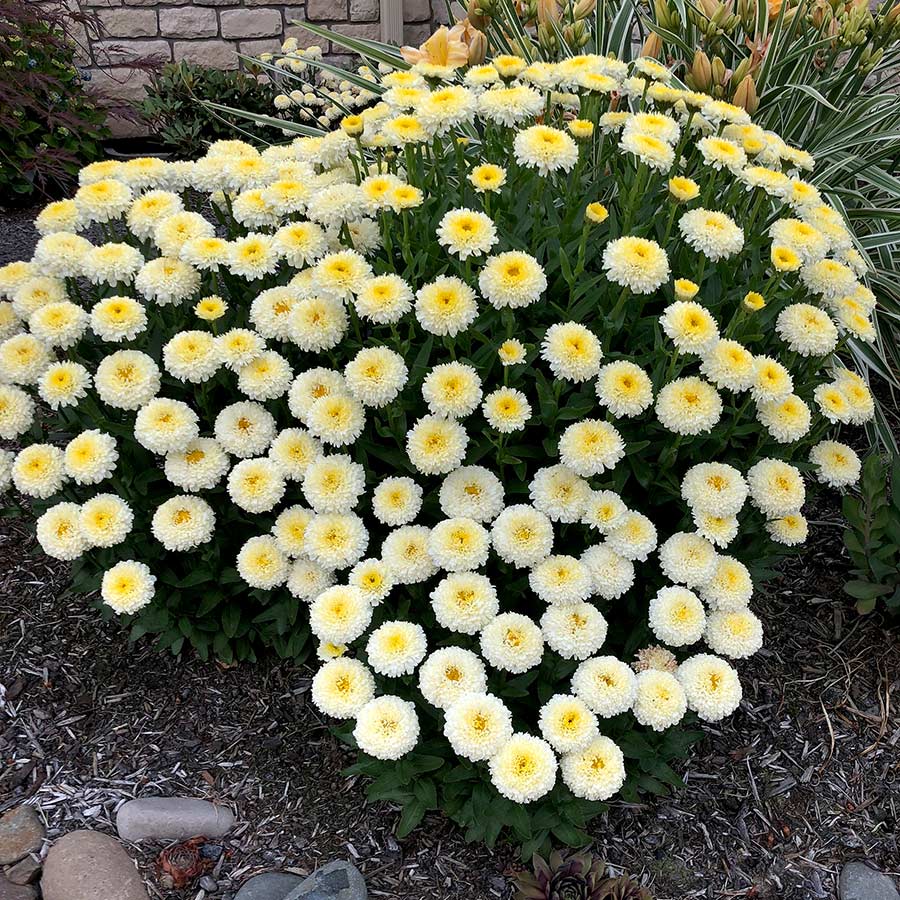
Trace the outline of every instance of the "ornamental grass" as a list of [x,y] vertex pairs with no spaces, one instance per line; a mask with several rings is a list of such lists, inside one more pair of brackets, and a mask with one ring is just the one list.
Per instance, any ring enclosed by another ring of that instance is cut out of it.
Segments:
[[370,794],[402,803],[401,834],[436,807],[489,843],[504,830],[530,853],[551,839],[576,844],[605,801],[679,783],[670,765],[696,737],[695,722],[720,722],[741,703],[740,663],[764,646],[764,624],[753,610],[755,589],[779,554],[807,539],[807,492],[853,485],[861,464],[840,433],[872,418],[873,396],[841,353],[850,337],[870,340],[875,297],[864,284],[865,264],[840,216],[804,177],[816,164],[811,155],[755,125],[742,108],[674,85],[659,62],[583,55],[553,65],[506,57],[462,70],[428,60],[380,78],[381,101],[329,133],[258,151],[239,141],[217,141],[198,162],[102,162],[83,168],[76,194],[41,211],[35,257],[0,268],[0,436],[23,447],[0,456],[3,487],[22,495],[37,517],[37,538],[47,555],[73,562],[76,589],[99,589],[99,607],[176,652],[187,646],[230,663],[271,647],[284,656],[315,655],[312,701],[360,756],[356,770],[374,777]]

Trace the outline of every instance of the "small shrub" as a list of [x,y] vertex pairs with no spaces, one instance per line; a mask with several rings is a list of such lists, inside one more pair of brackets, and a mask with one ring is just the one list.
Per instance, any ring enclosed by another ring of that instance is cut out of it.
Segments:
[[[736,711],[743,696],[738,667],[763,645],[763,623],[749,605],[773,557],[807,538],[803,505],[817,478],[839,488],[857,481],[860,460],[837,436],[872,419],[874,398],[845,355],[849,333],[871,336],[875,295],[858,281],[866,270],[839,215],[802,176],[817,163],[811,155],[754,125],[744,109],[675,86],[662,64],[585,55],[546,68],[507,58],[459,74],[447,61],[466,59],[460,40],[442,30],[415,69],[383,76],[383,102],[326,134],[260,150],[239,141],[215,141],[197,162],[143,159],[86,166],[75,196],[40,213],[35,258],[0,268],[4,337],[0,345],[0,437],[27,445],[16,454],[0,451],[0,481],[35,504],[38,540],[47,554],[76,561],[78,587],[97,588],[104,605],[171,648],[245,659],[266,644],[289,656],[313,633],[319,662],[311,698],[360,756],[355,771],[371,776],[370,794],[403,805],[399,833],[409,832],[431,808],[443,810],[474,840],[516,839],[529,855],[553,840],[584,846],[586,826],[614,795],[628,800],[681,783],[671,766],[697,737],[696,721],[718,722]],[[106,236],[97,247],[78,234],[92,224]],[[37,399],[52,409],[36,418]]]
[[261,112],[272,108],[277,89],[260,75],[259,69],[225,71],[182,61],[163,67],[147,87],[147,96],[142,104],[143,113],[151,125],[154,137],[160,141],[165,149],[182,159],[194,159],[204,154],[208,146],[216,140],[243,136],[263,144],[276,142],[285,139],[278,129],[264,126],[248,126],[248,134],[237,134],[242,126],[204,106],[205,101]]
[[75,44],[70,33],[72,22],[90,23],[90,17],[78,12],[68,12],[63,4],[23,2],[19,0],[0,0],[0,204],[26,203],[34,196],[56,196],[73,185],[80,167],[98,158],[102,152],[101,141],[109,134],[104,126],[106,114],[85,91],[82,74],[74,64]]
[[855,600],[858,611],[862,613],[872,612],[881,600],[887,611],[896,615],[900,612],[900,458],[895,457],[890,465],[876,454],[872,454],[863,465],[859,496],[846,495],[843,501],[843,512],[848,524],[844,534],[844,542],[854,565],[852,572],[853,578],[845,584],[844,589]]

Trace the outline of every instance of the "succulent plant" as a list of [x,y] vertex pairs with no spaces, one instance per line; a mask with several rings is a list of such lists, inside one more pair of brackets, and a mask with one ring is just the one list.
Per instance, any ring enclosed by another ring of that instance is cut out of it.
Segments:
[[653,900],[648,890],[627,876],[609,878],[604,876],[605,866],[601,860],[587,852],[564,855],[555,850],[547,861],[536,854],[533,859],[533,872],[522,872],[516,878],[517,895],[515,900]]

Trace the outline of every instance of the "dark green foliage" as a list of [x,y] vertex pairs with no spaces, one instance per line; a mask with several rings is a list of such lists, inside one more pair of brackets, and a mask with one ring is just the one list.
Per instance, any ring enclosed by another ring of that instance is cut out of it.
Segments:
[[900,457],[895,457],[890,465],[874,453],[866,461],[863,467],[859,498],[848,494],[843,500],[843,513],[849,525],[844,533],[844,542],[853,563],[852,578],[843,586],[846,593],[855,599],[857,610],[862,613],[872,612],[882,600],[887,611],[896,614],[900,613]]
[[272,84],[258,79],[256,69],[226,71],[183,62],[164,66],[149,85],[141,108],[151,124],[153,136],[162,142],[163,148],[181,159],[193,159],[204,154],[209,144],[216,140],[240,138],[262,144],[286,140],[278,129],[230,121],[203,105],[204,100],[267,113],[272,107],[273,98],[278,92]]

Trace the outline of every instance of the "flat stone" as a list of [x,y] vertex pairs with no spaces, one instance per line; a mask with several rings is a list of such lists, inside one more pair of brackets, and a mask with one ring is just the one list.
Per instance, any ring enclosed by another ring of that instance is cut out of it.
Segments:
[[221,35],[225,38],[251,38],[268,37],[282,34],[284,26],[281,10],[277,9],[255,8],[251,9],[243,9],[225,10],[220,13]]
[[342,860],[336,860],[322,867],[308,877],[290,893],[283,900],[366,900],[368,895],[364,879],[360,872],[349,862]]
[[135,842],[145,839],[156,839],[173,840],[190,838],[195,836],[218,837],[225,835],[231,828],[234,822],[234,815],[229,809],[201,799],[153,797],[129,801],[118,810],[116,824],[119,836],[124,840]]
[[110,37],[151,37],[156,36],[158,29],[157,11],[153,9],[131,9],[121,7],[102,10],[97,13],[105,34]]
[[235,45],[227,41],[221,40],[199,40],[179,41],[175,40],[174,45],[174,57],[175,61],[185,60],[202,65],[227,70],[237,69],[239,62]]
[[27,885],[36,881],[40,875],[42,867],[40,860],[30,854],[8,869],[4,873],[7,880],[14,885]]
[[0,875],[0,900],[35,900],[37,893],[35,888],[30,885],[18,885],[10,882]]
[[9,811],[0,818],[0,865],[9,865],[17,862],[33,851],[39,850],[42,844],[45,832],[44,826],[34,808],[30,806],[19,806]]
[[864,862],[854,861],[846,864],[842,869],[839,880],[839,894],[840,900],[900,900],[900,895],[893,879]]
[[251,878],[243,884],[234,900],[283,900],[304,881],[303,877],[287,873],[265,873]]
[[216,36],[218,29],[218,23],[216,11],[211,8],[189,6],[159,10],[159,21],[160,31],[163,35],[187,38]]
[[148,900],[148,896],[136,867],[122,845],[112,837],[98,832],[78,830],[64,836],[54,843],[46,857],[41,885],[43,900]]

